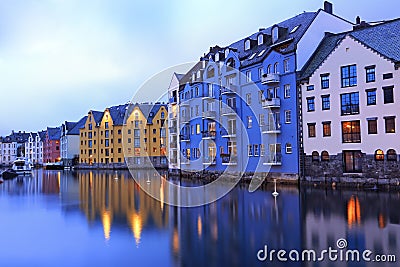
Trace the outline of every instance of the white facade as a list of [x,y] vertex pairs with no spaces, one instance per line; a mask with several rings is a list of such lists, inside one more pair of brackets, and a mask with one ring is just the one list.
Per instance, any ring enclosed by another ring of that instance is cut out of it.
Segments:
[[79,135],[71,135],[67,134],[63,136],[62,136],[60,140],[61,148],[61,157],[63,160],[66,159],[72,159],[76,156],[79,156],[79,148],[80,144],[79,139]]
[[[303,136],[304,151],[308,156],[314,151],[326,150],[330,155],[335,155],[345,150],[360,150],[364,153],[373,155],[378,148],[386,152],[390,149],[400,152],[399,135],[398,131],[400,94],[396,92],[400,86],[400,70],[395,69],[394,63],[367,48],[350,36],[346,36],[343,40],[312,75],[307,83],[301,84],[302,100]],[[359,114],[347,115],[341,115],[341,94],[358,93],[359,105]],[[361,141],[352,143],[343,142],[342,125],[344,121],[359,121]],[[357,81],[356,86],[341,87],[341,66],[356,65]],[[366,83],[366,67],[375,66],[375,81]],[[393,103],[384,103],[384,90],[388,87],[393,87]],[[376,90],[376,104],[367,105],[367,91]],[[330,96],[330,110],[322,110],[322,98],[325,94]],[[329,74],[329,88],[321,90],[321,78],[323,74]],[[377,119],[377,133],[371,134],[368,129],[368,121]],[[385,124],[388,118],[394,119],[395,127],[394,131],[387,132]],[[323,122],[329,122],[331,126],[331,135],[323,137]],[[307,99],[314,98],[315,111],[308,111]],[[315,137],[309,137],[308,124],[315,124]],[[383,74],[393,73],[393,78],[383,79]],[[307,90],[308,85],[314,85],[314,90]]]
[[170,100],[168,103],[168,111],[169,117],[168,121],[169,133],[169,140],[168,144],[169,144],[168,154],[169,162],[169,169],[180,169],[180,147],[178,135],[180,131],[179,126],[179,105],[178,107],[179,99],[179,80],[176,73],[174,74],[171,81],[170,85],[168,89],[168,96]]
[[337,33],[352,30],[353,25],[349,22],[339,17],[329,13],[323,10],[319,10],[314,20],[305,33],[297,45],[297,52],[296,69],[297,71],[301,70],[318,46],[320,42],[323,38],[326,32]]
[[28,139],[25,143],[25,156],[29,159],[31,163],[40,165],[43,164],[43,142],[40,137],[38,133],[31,133]]
[[7,166],[12,165],[17,156],[17,150],[18,146],[17,142],[10,141],[10,142],[7,141],[2,143],[2,164]]

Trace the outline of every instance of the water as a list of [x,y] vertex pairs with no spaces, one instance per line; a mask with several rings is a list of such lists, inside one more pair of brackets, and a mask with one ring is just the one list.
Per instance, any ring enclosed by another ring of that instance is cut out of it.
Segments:
[[[49,171],[37,170],[31,178],[26,177],[3,182],[0,189],[0,266],[377,266],[376,263],[356,262],[294,262],[266,261],[262,262],[257,259],[257,252],[267,244],[268,250],[292,250],[313,249],[318,252],[331,246],[336,249],[336,240],[345,237],[349,248],[363,250],[368,249],[381,254],[397,254],[399,258],[400,228],[400,193],[394,192],[325,190],[316,188],[278,187],[279,197],[272,197],[273,186],[259,189],[253,193],[249,193],[246,185],[238,186],[223,198],[212,204],[195,208],[183,208],[171,207],[146,195],[126,171],[77,172]],[[148,186],[159,191],[160,195],[169,194],[160,182],[151,180]],[[385,263],[378,266],[399,266],[394,263]]]

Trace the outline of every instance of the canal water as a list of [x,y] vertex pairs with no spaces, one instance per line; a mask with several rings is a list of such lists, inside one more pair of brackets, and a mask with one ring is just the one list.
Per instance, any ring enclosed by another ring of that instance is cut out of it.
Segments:
[[[264,187],[250,194],[246,185],[238,185],[228,194],[214,203],[194,208],[181,208],[170,206],[147,195],[134,180],[128,171],[48,171],[36,170],[33,176],[6,181],[0,185],[0,266],[196,266],[399,266],[399,263],[381,263],[361,261],[330,260],[325,257],[323,261],[308,260],[304,262],[288,259],[289,251],[299,251],[301,256],[302,250],[315,250],[318,257],[322,251],[330,247],[339,251],[338,240],[347,243],[346,248],[360,251],[371,250],[374,255],[396,255],[398,261],[400,256],[400,193],[396,192],[342,190],[278,186],[279,197],[272,197],[273,188]],[[159,191],[162,196],[172,192],[164,192],[164,183],[147,178],[149,187]],[[274,255],[269,259],[271,250],[285,250],[287,262],[281,261]],[[137,176],[145,177],[143,173]]]

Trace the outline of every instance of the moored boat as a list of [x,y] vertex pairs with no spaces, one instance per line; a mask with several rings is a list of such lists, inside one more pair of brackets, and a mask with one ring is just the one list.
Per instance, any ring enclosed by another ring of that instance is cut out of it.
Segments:
[[[17,157],[12,166],[12,171],[13,171],[18,175],[28,175],[32,174],[32,168],[33,166],[27,158],[21,157]],[[12,175],[12,172],[11,173]],[[3,174],[4,176],[4,173]]]
[[3,180],[9,180],[14,178],[18,176],[18,173],[12,169],[8,169],[8,170],[3,171],[2,176]]

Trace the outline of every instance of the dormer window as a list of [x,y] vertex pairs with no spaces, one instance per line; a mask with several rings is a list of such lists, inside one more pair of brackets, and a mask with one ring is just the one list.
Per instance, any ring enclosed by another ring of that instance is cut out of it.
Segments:
[[218,62],[220,60],[219,56],[219,52],[218,51],[215,55],[215,62]]
[[228,59],[227,64],[228,67],[235,68],[235,62],[233,58],[229,58],[231,59]]
[[257,39],[258,39],[258,45],[262,45],[264,42],[264,38],[263,34],[260,34]]
[[229,54],[229,48],[225,49],[225,58],[227,58]]
[[274,28],[273,26],[272,33],[272,40],[274,44],[279,38],[279,28],[280,27],[276,26]]
[[249,39],[245,41],[245,45],[244,49],[245,51],[250,49],[250,40]]
[[193,71],[192,76],[192,81],[195,81],[196,77],[196,75]]
[[298,25],[294,27],[290,32],[291,34],[295,32],[296,32],[296,31],[299,27],[301,25]]
[[214,77],[215,73],[214,72],[214,68],[213,67],[209,67],[207,70],[207,78],[209,78]]
[[201,71],[199,69],[197,72],[197,78],[199,79],[201,75]]

